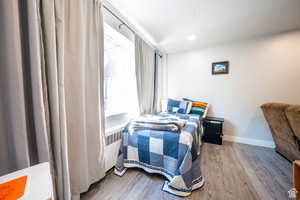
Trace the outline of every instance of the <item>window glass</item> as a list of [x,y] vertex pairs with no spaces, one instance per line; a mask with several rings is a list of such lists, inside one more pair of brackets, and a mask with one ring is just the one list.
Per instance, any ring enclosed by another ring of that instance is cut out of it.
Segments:
[[107,24],[104,24],[104,89],[105,111],[106,116],[107,116],[125,113],[136,115],[138,111],[137,91],[135,69],[135,60],[134,43],[124,36],[119,32]]

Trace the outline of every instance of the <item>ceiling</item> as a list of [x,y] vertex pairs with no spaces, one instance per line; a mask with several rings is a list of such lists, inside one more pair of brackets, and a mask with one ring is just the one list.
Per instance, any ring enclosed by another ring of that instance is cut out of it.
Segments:
[[[300,28],[300,0],[204,0],[109,0],[107,1],[122,14],[128,18],[132,24],[137,24],[144,33],[147,33],[148,37],[163,51],[169,53],[173,53],[198,48],[203,48],[227,42],[238,41],[281,32],[295,30]],[[197,36],[192,40],[188,40],[192,35]]]

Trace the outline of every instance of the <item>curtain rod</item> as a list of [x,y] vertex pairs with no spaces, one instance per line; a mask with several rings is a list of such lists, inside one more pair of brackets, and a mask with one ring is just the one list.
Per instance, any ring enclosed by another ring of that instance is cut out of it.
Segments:
[[132,33],[136,34],[136,32],[131,28],[130,27],[129,25],[128,25],[119,17],[112,11],[107,7],[104,5],[102,5],[104,9],[105,9],[116,18],[123,24],[120,24],[119,27],[120,29],[122,25],[125,25]]
[[[103,4],[102,3],[102,7],[106,10],[117,19],[122,23],[119,25],[119,27],[120,29],[122,25],[126,26],[133,34],[138,35],[133,29],[118,16],[111,10],[106,6]],[[151,45],[155,50],[158,54],[160,57],[161,58],[163,57],[159,50]]]

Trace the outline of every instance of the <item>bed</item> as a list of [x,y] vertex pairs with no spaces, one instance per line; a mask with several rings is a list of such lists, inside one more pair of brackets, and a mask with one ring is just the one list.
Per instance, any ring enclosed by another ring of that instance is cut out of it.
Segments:
[[168,113],[160,113],[156,115],[147,115],[142,118],[129,123],[124,129],[121,144],[115,169],[115,174],[121,176],[126,172],[127,168],[140,168],[149,173],[155,173],[163,175],[168,180],[162,185],[162,190],[178,196],[189,196],[193,190],[200,188],[204,185],[204,180],[201,173],[199,159],[196,159],[200,153],[200,149],[202,132],[201,117],[198,115],[190,114]]

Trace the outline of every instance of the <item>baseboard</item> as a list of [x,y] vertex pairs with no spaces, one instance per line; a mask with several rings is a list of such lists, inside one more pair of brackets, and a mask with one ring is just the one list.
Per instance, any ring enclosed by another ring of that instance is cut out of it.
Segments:
[[275,145],[273,141],[260,140],[247,138],[234,136],[230,136],[224,135],[223,138],[224,141],[228,141],[238,143],[247,144],[257,146],[259,146],[271,148],[275,148]]

